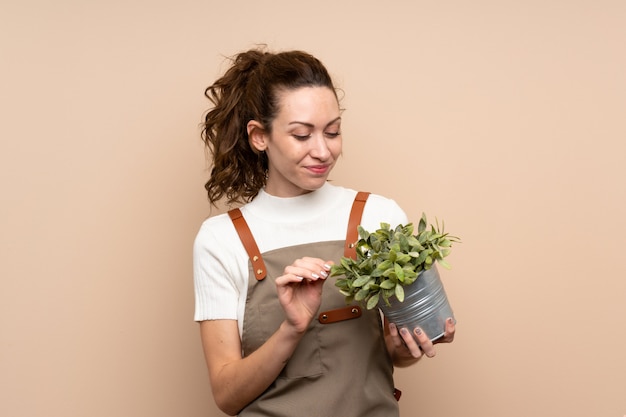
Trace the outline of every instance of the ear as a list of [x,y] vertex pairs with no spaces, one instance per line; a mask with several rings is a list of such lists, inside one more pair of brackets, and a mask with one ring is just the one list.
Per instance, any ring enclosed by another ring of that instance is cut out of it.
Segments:
[[261,152],[265,151],[267,147],[267,137],[266,132],[261,123],[255,120],[250,120],[247,125],[248,140],[251,147],[254,151]]

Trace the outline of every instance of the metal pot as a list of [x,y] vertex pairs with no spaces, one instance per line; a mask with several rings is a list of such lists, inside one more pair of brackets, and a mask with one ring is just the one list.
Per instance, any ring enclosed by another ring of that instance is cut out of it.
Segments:
[[428,270],[420,272],[414,283],[404,287],[405,299],[401,303],[394,295],[389,299],[390,307],[381,299],[378,305],[388,320],[396,325],[399,329],[405,327],[411,331],[419,326],[433,341],[443,336],[445,332],[445,321],[449,318],[454,318],[452,310],[447,298],[439,273],[435,265]]

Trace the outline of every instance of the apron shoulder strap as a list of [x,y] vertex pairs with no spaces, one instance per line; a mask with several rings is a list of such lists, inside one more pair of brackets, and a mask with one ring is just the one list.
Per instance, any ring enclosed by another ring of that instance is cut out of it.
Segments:
[[238,207],[229,211],[228,214],[232,221],[239,236],[241,241],[244,246],[252,264],[255,272],[255,276],[258,281],[262,280],[266,277],[267,271],[266,267],[257,245],[246,221]]
[[369,192],[358,192],[353,203],[348,224],[348,225],[344,250],[344,256],[356,259],[356,253],[355,244],[358,240],[358,232],[357,227],[360,223],[366,202],[370,194]]
[[[256,279],[260,281],[266,277],[267,271],[265,264],[254,238],[239,208],[228,211],[229,215],[254,268]],[[356,253],[355,244],[358,239],[358,232],[357,227],[360,223],[366,202],[370,194],[369,192],[358,192],[352,206],[349,219],[344,250],[344,256],[356,259]]]

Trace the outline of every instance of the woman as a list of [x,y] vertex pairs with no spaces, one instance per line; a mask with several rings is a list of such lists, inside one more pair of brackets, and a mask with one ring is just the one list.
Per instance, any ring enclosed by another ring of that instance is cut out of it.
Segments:
[[[202,341],[214,398],[220,409],[230,415],[253,416],[398,416],[392,375],[394,366],[409,366],[424,356],[435,356],[433,344],[420,329],[397,329],[393,324],[381,323],[380,313],[346,305],[343,297],[328,279],[331,265],[343,257],[349,220],[373,231],[382,223],[407,224],[407,216],[394,201],[373,194],[355,203],[356,191],[328,184],[327,179],[342,151],[341,112],[332,79],[320,61],[305,52],[293,51],[274,54],[257,49],[237,54],[227,72],[205,91],[214,106],[207,114],[202,137],[212,156],[212,172],[206,188],[212,204],[226,196],[228,203],[243,202],[241,209],[207,219],[198,233],[194,247],[194,268],[196,299],[195,320],[200,322]],[[450,319],[442,341],[452,342],[455,329]]]

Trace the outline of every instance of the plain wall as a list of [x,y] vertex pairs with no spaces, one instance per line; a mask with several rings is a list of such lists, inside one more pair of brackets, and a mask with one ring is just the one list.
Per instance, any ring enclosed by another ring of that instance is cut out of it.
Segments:
[[4,0],[0,5],[0,200],[0,415],[10,417],[221,416],[213,404],[193,311],[191,245],[201,221],[212,214],[203,189],[207,174],[198,126],[208,105],[202,91],[227,67],[223,57],[264,42],[276,50],[302,48],[322,58],[344,92],[344,155],[331,179],[341,185],[383,194],[398,201],[415,221],[423,213],[444,220],[448,230],[464,240],[454,250],[442,275],[459,323],[456,342],[439,348],[437,357],[397,372],[397,386],[405,392],[400,404],[403,416],[621,416],[626,414],[626,265],[624,259],[626,196],[626,3],[620,0],[538,1],[276,1],[82,1]]

